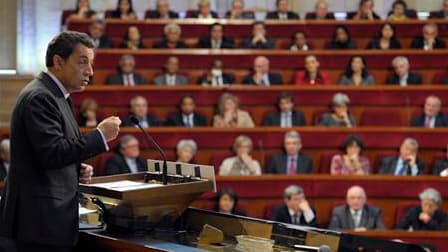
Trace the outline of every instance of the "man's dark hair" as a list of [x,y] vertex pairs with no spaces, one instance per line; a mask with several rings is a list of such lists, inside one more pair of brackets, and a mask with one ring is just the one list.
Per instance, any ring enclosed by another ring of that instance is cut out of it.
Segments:
[[94,48],[94,44],[87,34],[78,32],[69,31],[67,32],[62,32],[52,39],[48,45],[46,55],[46,67],[54,67],[53,57],[58,54],[62,59],[67,60],[72,54],[77,45],[81,44],[89,48]]
[[106,25],[105,21],[101,19],[95,19],[88,25],[91,26],[98,24],[104,26]]
[[194,96],[191,94],[186,94],[182,95],[182,96],[179,101],[179,105],[178,103],[179,106],[183,103],[185,99],[193,99],[191,100],[195,101]]
[[354,134],[349,134],[344,140],[341,146],[341,149],[345,152],[347,148],[348,147],[355,143],[360,149],[360,151],[363,151],[364,149],[364,144],[361,138]]
[[221,26],[224,30],[224,28],[223,24],[216,22],[212,24],[211,24],[209,28],[210,32],[215,26]]
[[252,23],[252,28],[258,25],[263,25],[261,26],[265,27],[265,23],[262,21],[256,21]]
[[290,92],[284,91],[278,94],[277,99],[276,103],[278,107],[279,105],[281,100],[285,100],[286,99],[292,102],[294,102],[294,98],[292,94]]

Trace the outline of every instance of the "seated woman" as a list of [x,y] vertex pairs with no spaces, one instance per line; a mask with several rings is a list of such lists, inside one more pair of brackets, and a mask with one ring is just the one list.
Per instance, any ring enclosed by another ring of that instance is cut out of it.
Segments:
[[182,31],[180,26],[178,24],[174,23],[169,23],[164,26],[164,39],[156,44],[155,43],[154,48],[172,48],[170,49],[179,48],[187,48],[187,45],[183,42],[181,40],[181,35]]
[[134,12],[132,0],[118,0],[116,9],[111,13],[110,18],[120,19],[125,20],[133,20],[137,19],[136,13]]
[[338,25],[335,30],[332,40],[326,47],[328,49],[356,49],[357,47],[355,43],[352,39],[347,27],[342,25]]
[[120,48],[132,49],[134,50],[142,48],[145,48],[143,44],[141,34],[139,30],[136,26],[129,26],[127,31],[123,38],[123,40],[120,45]]
[[215,206],[215,211],[222,213],[239,215],[242,216],[246,216],[246,213],[238,209],[238,197],[234,190],[233,190],[229,188],[219,190],[216,194],[215,199],[216,208]]
[[327,113],[323,114],[322,118],[319,124],[323,126],[342,127],[346,127],[350,128],[356,125],[355,118],[349,113],[348,106],[350,102],[349,98],[346,94],[342,93],[336,93],[333,97],[331,107],[332,111]]
[[396,0],[392,5],[392,9],[387,19],[393,21],[398,21],[405,20],[409,18],[406,14],[407,8],[407,4],[405,1],[401,0]]
[[428,188],[422,192],[419,196],[421,202],[420,206],[412,208],[408,211],[405,217],[397,224],[396,229],[409,230],[409,231],[418,230],[448,230],[448,219],[446,213],[443,212],[441,208],[442,199],[441,195],[437,190],[432,188]]
[[177,160],[176,162],[189,163],[192,161],[197,151],[197,145],[195,141],[191,139],[184,139],[179,141],[176,148]]
[[309,55],[305,57],[305,70],[303,71],[299,71],[296,73],[295,80],[296,85],[327,85],[331,84],[331,80],[326,72],[320,71],[319,67],[320,65],[319,61],[317,60],[316,56],[312,55]]
[[362,56],[353,56],[350,61],[343,76],[341,78],[339,82],[340,85],[351,86],[367,86],[374,85],[375,81],[372,75],[368,74],[367,67],[365,60]]
[[233,146],[233,150],[236,155],[232,157],[226,158],[222,163],[219,168],[219,175],[261,175],[261,169],[260,165],[258,161],[253,159],[250,155],[253,147],[252,141],[249,137],[244,135],[239,135],[235,140]]
[[99,121],[100,121],[98,117],[97,116],[98,105],[95,100],[90,98],[85,98],[81,103],[79,113],[79,117],[78,122],[80,127],[96,127]]
[[293,51],[307,51],[312,49],[310,45],[308,43],[307,38],[305,33],[301,31],[298,31],[294,33],[291,39],[292,41],[292,45],[290,46],[290,50]]
[[230,128],[252,128],[255,126],[253,121],[248,112],[239,109],[239,103],[237,98],[229,93],[225,93],[220,96],[218,107],[218,114],[214,116],[213,121],[213,127]]
[[80,19],[95,18],[96,16],[96,12],[90,8],[90,4],[89,0],[77,0],[76,9],[73,11],[70,12],[73,13],[66,18],[65,22],[66,24],[69,19]]
[[331,175],[368,175],[370,170],[370,165],[369,160],[364,156],[360,156],[364,148],[364,145],[362,141],[358,136],[354,135],[349,135],[344,141],[342,145],[342,150],[346,153],[342,154],[333,155],[331,163]]
[[401,49],[402,47],[400,41],[396,39],[395,34],[396,34],[395,29],[393,25],[389,23],[386,23],[381,26],[380,31],[378,36],[372,39],[369,43],[367,47],[367,49],[380,49],[384,50],[391,49]]

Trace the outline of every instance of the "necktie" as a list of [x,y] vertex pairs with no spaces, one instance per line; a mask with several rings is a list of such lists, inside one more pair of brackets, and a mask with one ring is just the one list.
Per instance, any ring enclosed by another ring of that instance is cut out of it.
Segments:
[[426,116],[425,123],[425,127],[427,128],[431,128],[431,121],[433,117],[431,116]]
[[355,210],[353,215],[353,219],[355,226],[355,228],[359,228],[360,224],[360,212],[359,210]]
[[299,216],[296,212],[292,217],[292,224],[297,224],[295,225],[300,224],[299,217]]
[[408,164],[407,164],[403,162],[398,174],[399,175],[411,175],[410,173],[410,169],[408,169]]
[[291,157],[290,160],[288,168],[288,175],[295,175],[296,173],[296,162],[294,157]]
[[185,127],[190,128],[193,126],[191,122],[191,120],[190,116],[186,116],[186,120]]
[[129,74],[127,76],[126,74],[126,79],[125,86],[132,86],[131,82],[131,78]]

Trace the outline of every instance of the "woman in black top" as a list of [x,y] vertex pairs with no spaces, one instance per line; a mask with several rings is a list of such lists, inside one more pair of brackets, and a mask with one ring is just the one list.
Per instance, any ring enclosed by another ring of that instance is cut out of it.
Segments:
[[337,26],[333,35],[333,38],[331,42],[327,45],[327,49],[356,49],[357,47],[353,40],[352,42],[351,36],[346,26],[340,25],[338,26]]
[[110,18],[114,18],[126,20],[130,20],[137,19],[137,17],[134,11],[133,6],[132,0],[118,0],[116,9],[111,13]]
[[401,49],[402,47],[400,41],[396,39],[395,34],[395,28],[392,24],[388,23],[384,23],[381,27],[380,31],[377,37],[373,38],[369,43],[367,47],[367,49],[379,49],[383,50],[394,49]]
[[215,209],[217,212],[231,214],[246,216],[246,213],[238,209],[238,197],[234,190],[233,190],[229,188],[227,189],[223,189],[217,192],[215,199],[216,204],[216,208]]

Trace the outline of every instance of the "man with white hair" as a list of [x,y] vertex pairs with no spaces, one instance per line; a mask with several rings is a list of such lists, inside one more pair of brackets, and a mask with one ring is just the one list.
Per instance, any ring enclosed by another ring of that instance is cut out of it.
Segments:
[[254,63],[253,70],[253,74],[251,75],[246,76],[243,80],[243,84],[247,84],[261,86],[279,85],[283,83],[283,81],[281,75],[274,73],[270,73],[269,60],[264,56],[259,56],[255,58]]
[[6,180],[5,179],[9,169],[10,163],[10,143],[9,139],[5,139],[0,142],[0,181]]
[[154,48],[165,48],[170,49],[183,48],[187,48],[187,45],[182,41],[181,40],[181,36],[182,32],[181,28],[178,24],[174,23],[169,23],[164,26],[164,36],[163,40],[159,42],[154,45]]
[[112,175],[128,173],[135,173],[147,171],[147,164],[145,160],[140,157],[140,151],[139,142],[137,138],[132,135],[127,134],[119,138],[117,148],[113,156],[108,159],[106,163],[105,172],[106,175]]
[[404,56],[396,56],[392,61],[392,65],[394,69],[394,73],[387,78],[386,83],[387,84],[398,85],[403,86],[414,85],[418,85],[422,84],[422,79],[421,75],[415,73],[409,72],[410,66],[410,64],[408,58]]
[[444,0],[442,4],[442,6],[441,10],[437,11],[430,12],[430,19],[444,19],[448,18],[448,0]]
[[170,5],[168,0],[157,0],[156,3],[156,9],[147,11],[145,15],[145,18],[150,19],[175,19],[179,18],[179,16],[177,12],[170,10]]
[[442,103],[439,97],[434,95],[430,95],[425,99],[424,109],[423,113],[415,117],[411,122],[411,126],[416,127],[434,128],[439,127],[448,127],[448,117],[441,112],[442,107]]
[[106,81],[107,84],[111,85],[134,86],[148,84],[148,81],[146,77],[135,72],[135,65],[136,65],[134,56],[128,54],[124,54],[126,55],[121,56],[119,63],[119,73],[108,77]]
[[424,161],[417,157],[418,153],[418,143],[416,139],[410,138],[406,138],[403,142],[400,147],[399,156],[389,157],[383,158],[379,171],[380,174],[388,174],[398,176],[409,175],[414,176],[422,174],[424,170],[425,165]]
[[328,3],[326,0],[318,0],[315,5],[315,11],[310,13],[307,13],[306,18],[306,19],[313,20],[323,20],[327,19],[328,20],[335,19],[334,14],[331,12],[329,12],[329,8]]
[[198,10],[193,13],[192,14],[191,18],[207,19],[211,19],[214,18],[214,19],[218,18],[218,14],[215,11],[211,10],[211,4],[210,0],[199,0],[197,6],[198,6]]
[[444,40],[439,37],[438,36],[438,28],[437,24],[433,23],[429,23],[425,25],[424,24],[422,31],[422,35],[417,37],[413,40],[411,44],[411,48],[427,50],[440,49],[446,48],[446,44]]
[[289,10],[289,1],[287,0],[277,0],[276,3],[276,11],[274,11],[267,13],[266,18],[267,19],[287,20],[290,19],[300,19],[300,16],[296,13],[292,11]]
[[226,13],[225,17],[229,19],[255,19],[255,17],[254,13],[249,11],[245,11],[244,6],[245,8],[245,4],[244,0],[233,0],[231,4],[230,10],[227,12]]

